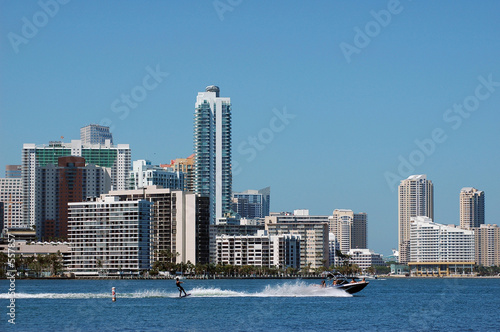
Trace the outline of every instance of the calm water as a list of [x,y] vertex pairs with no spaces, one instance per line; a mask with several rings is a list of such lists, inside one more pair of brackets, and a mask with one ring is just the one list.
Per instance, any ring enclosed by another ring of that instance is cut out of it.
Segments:
[[[500,331],[500,279],[404,279],[374,280],[361,292],[352,296],[337,290],[312,287],[320,280],[187,280],[184,285],[191,297],[178,299],[178,294],[173,281],[155,280],[139,280],[135,281],[119,280],[106,281],[88,280],[16,280],[16,325],[8,324],[8,281],[0,280],[0,306],[1,316],[0,331],[192,331],[283,331],[287,330],[322,331],[340,330],[345,331],[366,330],[387,331]],[[117,301],[111,302],[111,287],[116,287]]]

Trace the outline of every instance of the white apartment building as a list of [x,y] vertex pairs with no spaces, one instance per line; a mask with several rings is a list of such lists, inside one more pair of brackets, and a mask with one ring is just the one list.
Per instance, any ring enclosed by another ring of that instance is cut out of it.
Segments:
[[356,264],[364,271],[371,266],[385,266],[382,256],[369,249],[351,249],[346,254],[350,256],[349,260],[351,264]]
[[0,178],[0,202],[2,202],[4,206],[3,208],[4,212],[3,216],[0,216],[4,224],[4,228],[25,228],[23,221],[22,209],[23,205],[22,184],[22,178]]
[[411,218],[410,231],[410,267],[417,267],[412,272],[418,274],[420,269],[424,266],[431,271],[440,275],[444,274],[448,275],[455,272],[450,272],[450,265],[456,272],[458,268],[461,269],[468,269],[471,273],[475,260],[475,246],[474,231],[461,229],[455,225],[445,225],[434,223],[431,218],[420,216]]
[[118,197],[106,197],[92,202],[68,203],[69,207],[68,233],[71,250],[71,257],[69,270],[78,276],[117,275],[139,275],[142,270],[150,269],[150,248],[151,214],[152,203],[144,200],[128,201],[120,201]]
[[269,236],[263,231],[259,231],[257,235],[220,235],[216,236],[216,264],[228,264],[240,266],[246,265],[268,267],[277,266],[275,267],[285,268],[289,267],[296,268],[300,267],[300,236],[290,235]]
[[184,174],[178,171],[174,171],[169,168],[163,168],[159,166],[151,165],[151,162],[147,160],[138,160],[133,162],[133,167],[130,176],[129,189],[134,190],[154,185],[163,187],[164,188],[185,190]]

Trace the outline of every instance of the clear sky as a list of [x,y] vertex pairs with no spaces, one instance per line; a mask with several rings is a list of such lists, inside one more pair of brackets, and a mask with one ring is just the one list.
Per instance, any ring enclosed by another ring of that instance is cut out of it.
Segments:
[[459,224],[459,191],[470,185],[486,192],[486,223],[498,223],[500,219],[499,141],[500,107],[500,1],[254,1],[240,0],[200,1],[11,1],[0,0],[0,165],[2,172],[6,164],[20,164],[22,143],[44,144],[51,140],[79,139],[79,127],[92,123],[111,124],[115,142],[131,144],[133,160],[148,159],[157,164],[189,155],[193,152],[193,118],[196,95],[208,85],[219,85],[222,97],[231,97],[234,177],[233,190],[238,191],[271,186],[271,211],[284,211],[305,208],[315,215],[329,215],[336,207],[368,213],[368,246],[377,252],[387,254],[397,246],[397,183],[410,174],[426,174],[434,183],[435,222],[447,224]]

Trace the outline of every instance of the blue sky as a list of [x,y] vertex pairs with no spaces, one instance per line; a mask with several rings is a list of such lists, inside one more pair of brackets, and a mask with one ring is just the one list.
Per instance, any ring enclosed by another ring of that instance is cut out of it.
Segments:
[[[90,123],[108,123],[112,126],[115,143],[131,144],[133,159],[149,159],[156,164],[192,154],[193,113],[196,95],[208,85],[219,85],[222,97],[230,97],[233,105],[233,163],[239,165],[233,181],[234,191],[272,187],[271,209],[278,212],[307,207],[313,214],[328,215],[337,207],[368,213],[368,243],[370,248],[385,255],[397,246],[397,194],[395,181],[410,174],[427,174],[435,189],[435,222],[449,224],[459,224],[459,190],[470,185],[486,192],[486,223],[498,223],[500,212],[499,160],[500,52],[500,3],[493,1],[423,1],[248,1],[232,0],[210,1],[62,1],[42,0],[38,1],[0,1],[0,167],[21,163],[22,143],[41,144],[64,137],[64,141],[79,139],[79,128]],[[132,96],[128,106],[121,95]]]

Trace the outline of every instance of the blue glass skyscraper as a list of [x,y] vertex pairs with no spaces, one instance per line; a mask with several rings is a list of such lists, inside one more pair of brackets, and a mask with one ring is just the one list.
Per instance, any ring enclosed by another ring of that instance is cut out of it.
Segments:
[[210,213],[211,223],[215,223],[218,218],[222,218],[226,212],[230,211],[231,206],[232,184],[231,161],[231,105],[230,98],[220,98],[220,88],[212,85],[207,87],[205,92],[199,92],[195,106],[194,133],[194,151],[195,155],[194,176],[194,190],[197,194],[210,197]]

